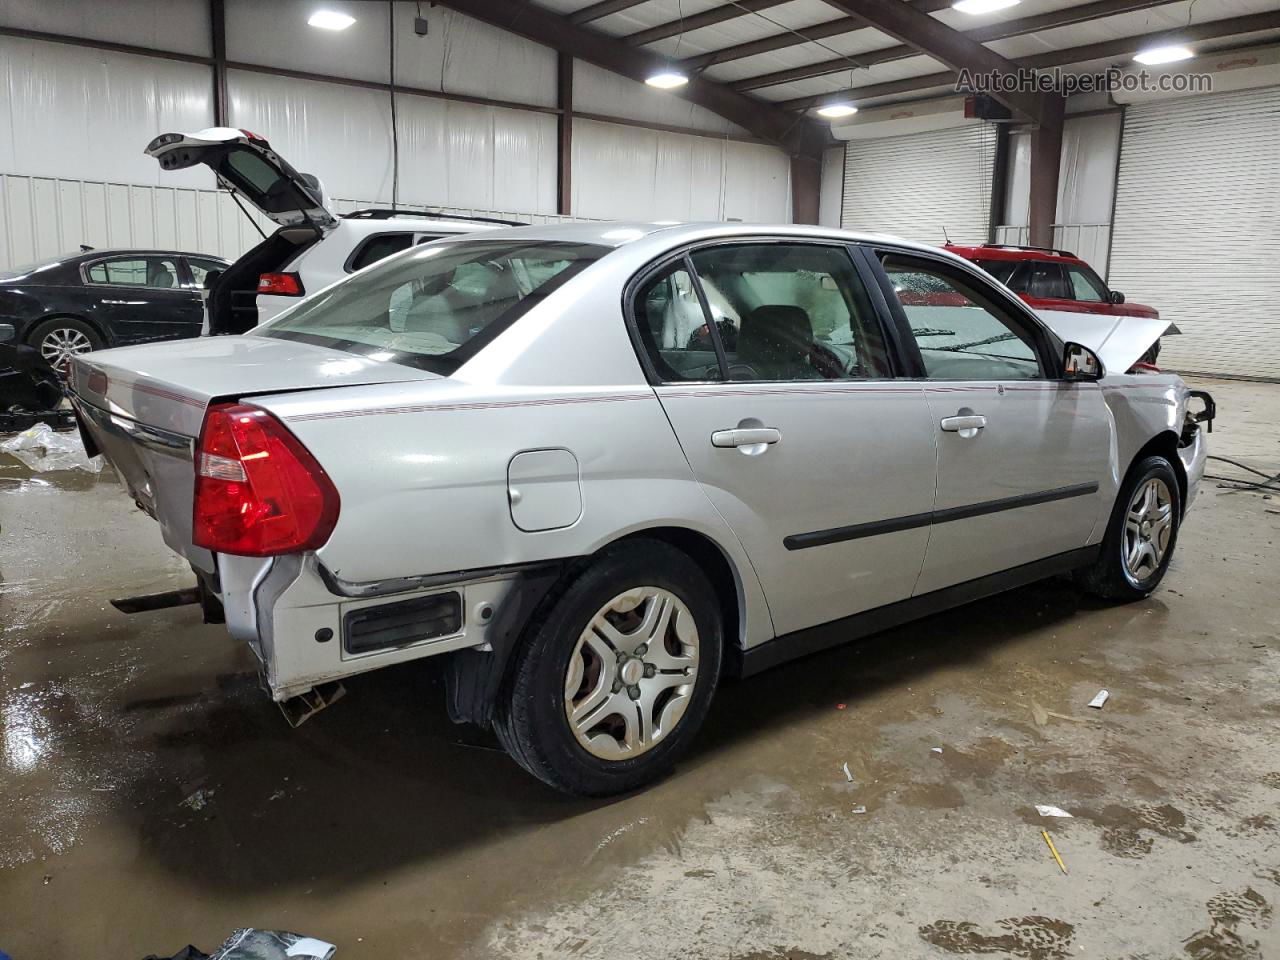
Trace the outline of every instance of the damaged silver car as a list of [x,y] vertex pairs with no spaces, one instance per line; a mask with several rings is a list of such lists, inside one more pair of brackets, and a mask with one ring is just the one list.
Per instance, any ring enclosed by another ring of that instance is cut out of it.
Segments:
[[1178,376],[1125,373],[1168,324],[1076,314],[1039,314],[970,263],[936,248],[811,226],[609,224],[535,226],[434,242],[389,258],[314,294],[249,334],[100,352],[74,362],[74,403],[91,448],[108,456],[138,504],[158,520],[164,541],[193,565],[206,603],[260,658],[271,694],[283,702],[348,675],[429,656],[445,656],[452,718],[493,727],[512,756],[533,775],[564,791],[601,796],[635,788],[658,777],[690,746],[724,674],[742,675],[1055,573],[1074,573],[1087,590],[1122,602],[1146,597],[1164,578],[1205,465],[1204,411]]

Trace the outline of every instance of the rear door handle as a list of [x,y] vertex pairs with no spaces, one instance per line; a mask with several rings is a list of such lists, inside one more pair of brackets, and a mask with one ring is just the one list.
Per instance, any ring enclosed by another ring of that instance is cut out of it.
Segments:
[[781,438],[781,432],[775,428],[759,427],[752,428],[738,428],[719,430],[712,433],[711,440],[713,446],[719,448],[730,448],[757,445],[770,445],[779,442]]
[[985,428],[987,421],[984,415],[958,415],[944,418],[940,422],[941,430],[948,432],[956,432],[966,437],[975,435],[977,431]]

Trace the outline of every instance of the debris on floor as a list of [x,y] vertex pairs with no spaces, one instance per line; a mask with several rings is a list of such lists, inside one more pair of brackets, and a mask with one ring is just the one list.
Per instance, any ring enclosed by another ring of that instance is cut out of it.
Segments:
[[1035,808],[1038,814],[1042,817],[1073,818],[1073,815],[1059,807],[1052,805],[1036,804]]
[[867,812],[867,808],[863,805],[857,805],[852,808],[851,812],[854,814],[864,814]]
[[0,443],[0,451],[12,455],[34,472],[81,469],[91,473],[99,473],[103,467],[102,456],[88,457],[78,435],[71,432],[56,432],[46,423],[39,423]]
[[1088,704],[1089,707],[1101,709],[1107,701],[1109,697],[1109,690],[1103,689],[1098,692]]
[[932,747],[931,752],[939,754],[943,753],[943,747]]
[[181,802],[181,806],[185,806],[194,811],[200,811],[206,806],[214,794],[214,790],[201,788],[195,791],[189,795]]
[[1048,832],[1042,829],[1042,835],[1051,852],[1054,859],[1057,863],[1064,875],[1068,873],[1067,869]]
[[852,783],[854,779],[852,775],[847,762],[843,763],[843,771],[845,775],[848,782]]
[[211,956],[190,945],[168,958],[162,958],[157,955],[150,955],[143,960],[287,960],[328,960],[337,952],[334,945],[318,939],[281,931],[269,931],[247,928],[234,932]]

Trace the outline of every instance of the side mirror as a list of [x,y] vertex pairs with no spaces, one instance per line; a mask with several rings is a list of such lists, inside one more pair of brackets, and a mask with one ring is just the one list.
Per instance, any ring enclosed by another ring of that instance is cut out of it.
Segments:
[[1110,302],[1114,304],[1123,304],[1125,301],[1125,296],[1122,292],[1113,290],[1110,294]]
[[0,323],[0,343],[13,341],[16,334],[14,325],[6,323]]
[[1063,380],[1078,382],[1090,382],[1100,380],[1104,375],[1102,363],[1094,351],[1078,343],[1067,343],[1064,350],[1063,371]]

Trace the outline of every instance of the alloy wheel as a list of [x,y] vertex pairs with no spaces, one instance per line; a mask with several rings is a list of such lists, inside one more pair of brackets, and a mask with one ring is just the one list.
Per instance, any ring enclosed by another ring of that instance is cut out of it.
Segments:
[[1174,529],[1173,500],[1169,487],[1162,478],[1152,477],[1139,486],[1131,499],[1126,516],[1123,544],[1125,570],[1136,583],[1147,580],[1158,570],[1168,550]]
[[691,702],[698,671],[698,632],[692,612],[674,593],[654,586],[641,586],[616,595],[593,616],[577,641],[566,672],[564,697],[566,716],[578,743],[595,757],[621,761],[647,752],[673,731]]
[[90,352],[93,348],[92,343],[84,332],[72,327],[59,327],[48,331],[40,341],[40,352],[43,359],[61,374],[66,375],[69,370],[71,357]]

